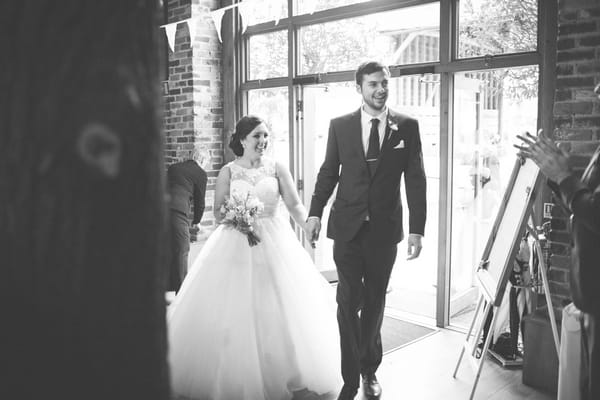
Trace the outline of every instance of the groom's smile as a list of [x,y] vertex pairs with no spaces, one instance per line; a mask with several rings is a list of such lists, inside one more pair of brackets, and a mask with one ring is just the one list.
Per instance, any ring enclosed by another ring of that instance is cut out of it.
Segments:
[[364,75],[361,84],[357,86],[357,90],[362,96],[365,107],[365,111],[373,115],[380,113],[383,109],[385,107],[389,92],[388,88],[389,74],[385,71],[378,71],[373,73]]

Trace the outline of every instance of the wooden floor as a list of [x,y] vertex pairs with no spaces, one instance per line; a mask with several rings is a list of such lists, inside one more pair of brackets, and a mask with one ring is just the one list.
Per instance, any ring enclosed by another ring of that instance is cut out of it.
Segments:
[[[466,334],[446,329],[441,329],[434,334],[385,355],[377,374],[378,379],[383,389],[382,400],[465,400],[469,398],[475,375],[472,365],[466,360],[462,362],[455,380],[452,375]],[[555,395],[541,392],[522,383],[522,369],[505,369],[490,359],[485,362],[474,399],[484,400],[510,400],[514,399],[537,400],[555,400]],[[367,400],[360,391],[355,400]]]

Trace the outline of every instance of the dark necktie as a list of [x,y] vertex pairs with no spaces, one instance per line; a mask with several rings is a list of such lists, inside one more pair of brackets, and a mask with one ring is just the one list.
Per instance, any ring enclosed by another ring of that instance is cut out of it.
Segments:
[[380,119],[374,118],[371,121],[371,126],[367,151],[366,157],[369,170],[371,177],[375,170],[375,166],[380,153],[379,136],[378,124]]

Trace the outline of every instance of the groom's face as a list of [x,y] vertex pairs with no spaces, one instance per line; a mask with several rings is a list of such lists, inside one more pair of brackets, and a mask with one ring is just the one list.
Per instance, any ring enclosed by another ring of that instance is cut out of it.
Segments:
[[360,85],[357,85],[357,90],[362,96],[365,107],[365,111],[369,112],[378,113],[382,111],[385,106],[388,96],[388,89],[389,75],[387,71],[379,71],[369,74],[365,74]]

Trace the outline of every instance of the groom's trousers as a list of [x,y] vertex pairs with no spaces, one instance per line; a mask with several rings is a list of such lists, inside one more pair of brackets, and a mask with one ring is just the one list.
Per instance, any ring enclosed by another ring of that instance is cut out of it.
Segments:
[[342,366],[342,374],[345,385],[357,389],[360,384],[360,374],[370,374],[376,371],[382,360],[382,346],[380,330],[382,325],[386,291],[397,252],[397,244],[381,243],[375,238],[368,222],[365,221],[356,236],[350,242],[334,241],[333,252],[338,274],[338,283],[336,297],[338,308],[337,314],[340,336]]

